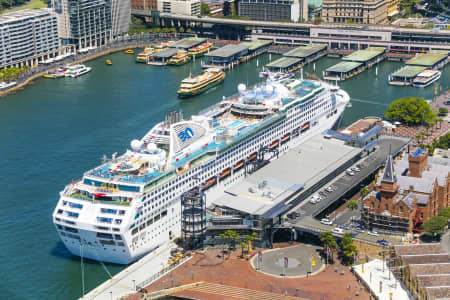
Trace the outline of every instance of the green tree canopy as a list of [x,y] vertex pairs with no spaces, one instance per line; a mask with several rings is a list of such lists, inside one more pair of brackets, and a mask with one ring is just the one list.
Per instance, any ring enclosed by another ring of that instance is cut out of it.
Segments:
[[447,224],[447,218],[443,216],[436,216],[429,218],[427,221],[422,224],[422,227],[425,232],[429,234],[435,235],[444,232]]
[[338,246],[336,241],[334,237],[331,233],[332,232],[321,232],[320,236],[320,240],[324,248],[328,247],[335,251],[338,249]]
[[345,263],[350,264],[353,262],[355,254],[357,253],[357,247],[353,244],[353,239],[350,233],[345,233],[341,240],[341,247],[343,259]]
[[352,211],[358,209],[358,203],[354,200],[350,200],[347,204],[347,208]]
[[444,115],[448,114],[448,109],[444,107],[440,107],[442,108],[439,108],[439,113],[440,115]]
[[445,207],[447,208],[444,208],[440,211],[439,216],[442,216],[448,219],[450,219],[450,207]]
[[413,125],[423,123],[430,123],[436,119],[436,114],[432,111],[431,107],[423,98],[413,97],[406,97],[394,100],[389,106],[385,114],[386,117],[395,121],[401,121]]
[[210,13],[210,9],[208,5],[209,4],[203,3],[201,3],[200,12],[201,10],[201,15],[209,15]]

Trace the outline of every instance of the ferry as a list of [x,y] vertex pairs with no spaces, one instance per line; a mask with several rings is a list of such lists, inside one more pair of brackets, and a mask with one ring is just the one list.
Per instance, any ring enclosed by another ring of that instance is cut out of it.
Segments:
[[124,53],[127,54],[134,54],[134,50],[132,49],[127,49],[129,50],[125,50]]
[[242,163],[255,158],[262,147],[275,147],[280,155],[304,142],[311,137],[331,128],[341,116],[349,100],[349,95],[339,87],[320,81],[291,78],[276,82],[264,82],[248,89],[244,84],[239,84],[237,93],[219,100],[216,104],[188,118],[184,118],[182,112],[170,112],[141,138],[132,140],[126,152],[120,155],[113,154],[110,158],[105,157],[100,165],[83,173],[81,179],[70,181],[60,193],[52,218],[57,234],[70,253],[89,259],[120,264],[128,264],[153,251],[165,243],[181,236],[181,195],[199,187],[206,195],[207,207],[225,192],[226,186],[243,178],[246,174]]
[[422,88],[428,86],[434,82],[440,79],[441,75],[441,71],[435,70],[431,70],[427,69],[420,73],[414,78],[413,83],[412,82],[413,87],[418,87]]
[[60,68],[53,72],[49,71],[44,74],[43,76],[44,78],[53,79],[65,77],[66,68]]
[[200,45],[189,49],[188,51],[188,55],[192,57],[200,57],[202,56],[210,50],[214,49],[213,48],[213,44],[208,42],[206,42]]
[[225,77],[225,73],[223,70],[216,68],[210,68],[201,74],[197,76],[192,78],[191,75],[187,78],[182,81],[179,89],[177,93],[179,98],[187,98],[196,95],[200,94],[213,87],[223,82]]
[[168,65],[172,65],[179,66],[187,63],[191,58],[186,51],[182,50],[168,60]]
[[14,81],[8,82],[3,82],[5,81],[1,82],[0,83],[0,91],[4,91],[7,90],[12,87],[16,85],[18,83]]
[[66,71],[65,73],[65,77],[70,77],[75,78],[85,74],[91,71],[93,69],[90,67],[86,67],[86,66],[82,64],[78,64],[78,65],[69,66]]
[[136,62],[141,63],[147,63],[149,59],[150,61],[151,56],[155,51],[156,50],[152,47],[146,47],[143,51],[138,54],[136,58]]
[[169,41],[165,42],[162,42],[158,44],[154,45],[154,52],[159,52],[166,49],[167,48],[175,42],[173,41]]

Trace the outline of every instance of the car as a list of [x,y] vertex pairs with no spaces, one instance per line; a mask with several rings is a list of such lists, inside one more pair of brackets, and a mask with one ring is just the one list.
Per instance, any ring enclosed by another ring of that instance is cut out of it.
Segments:
[[320,223],[324,224],[325,225],[332,225],[333,223],[332,221],[326,218],[322,218],[324,219],[321,219]]
[[340,225],[339,226],[339,227],[346,230],[350,230],[350,226],[347,224],[342,224]]
[[375,231],[368,231],[368,233],[367,231],[368,235],[375,236],[379,236],[379,234]]
[[315,204],[319,202],[317,199],[312,198],[308,201],[310,202],[308,203]]
[[364,233],[365,232],[364,229],[361,228],[361,227],[357,227],[356,226],[355,231],[359,233]]
[[446,105],[450,105],[450,101],[445,101],[444,104]]
[[376,243],[381,245],[384,246],[389,246],[390,244],[387,240],[381,239],[383,240],[377,240],[377,241]]
[[332,187],[331,189],[331,185],[329,188],[328,186],[326,190],[329,192],[333,192],[334,191]]
[[320,191],[319,194],[324,197],[326,197],[327,194],[323,191]]
[[350,171],[351,172],[347,171],[347,173],[350,177],[351,176],[355,175],[354,172]]
[[359,168],[355,167],[354,167],[351,169],[355,172],[359,172],[361,170]]
[[336,228],[338,227],[334,228],[330,231],[333,233],[338,234],[344,234],[344,231],[340,228]]

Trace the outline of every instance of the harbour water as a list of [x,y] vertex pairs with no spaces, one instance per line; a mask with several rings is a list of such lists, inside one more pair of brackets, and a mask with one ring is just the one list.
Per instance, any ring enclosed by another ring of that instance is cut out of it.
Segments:
[[[134,63],[134,56],[117,53],[109,56],[114,65],[106,66],[104,57],[86,64],[94,68],[91,73],[76,79],[68,78],[53,80],[40,79],[24,90],[0,99],[0,161],[1,165],[0,194],[0,236],[1,240],[0,271],[0,294],[2,299],[75,299],[82,295],[82,278],[79,258],[71,256],[59,240],[51,220],[51,215],[61,190],[70,181],[81,177],[83,172],[99,164],[102,155],[125,151],[132,139],[141,137],[157,122],[163,119],[165,113],[179,108],[188,116],[218,101],[222,96],[234,94],[239,83],[251,85],[259,81],[255,60],[228,71],[224,84],[202,95],[184,100],[178,100],[175,95],[180,82],[187,75],[201,72],[200,60],[180,67],[155,67]],[[370,115],[382,116],[390,101],[399,97],[410,96],[433,97],[434,88],[417,89],[410,87],[388,86],[387,79],[389,74],[400,67],[404,63],[384,61],[378,67],[378,77],[374,68],[340,84],[352,97],[352,106],[345,111],[341,125],[346,125],[363,116]],[[89,261],[84,263],[85,293],[109,278],[107,273],[98,262]],[[340,60],[332,58],[324,58],[316,62],[316,74],[321,76],[323,70]],[[450,68],[446,67],[439,83],[444,89],[450,86]],[[107,264],[107,270],[113,274],[121,270],[123,266]],[[259,69],[269,61],[269,54],[259,57]],[[313,65],[309,65],[305,71],[313,74]]]

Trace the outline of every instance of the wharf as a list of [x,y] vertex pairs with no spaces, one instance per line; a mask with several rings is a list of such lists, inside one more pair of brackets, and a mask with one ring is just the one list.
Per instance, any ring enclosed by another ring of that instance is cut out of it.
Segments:
[[149,65],[153,65],[162,66],[166,65],[170,58],[178,53],[179,50],[176,48],[169,48],[162,51],[158,52],[152,54],[151,57],[152,60],[148,62]]
[[293,72],[297,70],[303,66],[302,61],[304,61],[300,58],[290,57],[283,57],[273,61],[266,65],[266,68],[270,70],[268,71],[275,72],[279,72],[286,73]]
[[407,86],[412,84],[412,82],[417,75],[426,69],[426,67],[420,66],[407,65],[396,71],[389,76],[389,84],[392,85],[403,86]]
[[205,55],[207,58],[207,62],[201,67],[206,68],[219,68],[224,70],[228,70],[233,68],[241,63],[247,62],[251,59],[256,57],[265,52],[267,52],[269,47],[272,42],[270,41],[265,41],[260,40],[252,42],[245,42],[238,44],[229,44],[211,52]]
[[409,60],[405,63],[406,65],[417,66],[421,66],[425,67],[429,69],[438,69],[443,67],[450,61],[449,59],[448,52],[446,51],[431,51],[433,52],[423,53],[419,54]]
[[187,51],[189,49],[197,46],[207,41],[207,39],[206,38],[192,37],[188,37],[190,38],[185,38],[176,42],[170,46],[170,48],[183,49]]
[[172,242],[167,242],[137,261],[132,264],[82,297],[80,299],[92,300],[93,299],[104,300],[117,299],[121,297],[135,293],[139,288],[147,285],[158,279],[190,259],[190,256],[181,261],[178,265],[170,267],[167,263],[170,256],[170,250],[178,246]]
[[343,62],[337,64],[325,70],[324,75],[324,79],[328,80],[332,80],[341,81],[349,79],[357,75],[367,69],[372,67],[377,64],[383,60],[385,56],[386,49],[381,47],[370,47],[363,50],[359,50],[352,53],[342,58]]

